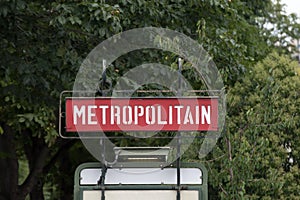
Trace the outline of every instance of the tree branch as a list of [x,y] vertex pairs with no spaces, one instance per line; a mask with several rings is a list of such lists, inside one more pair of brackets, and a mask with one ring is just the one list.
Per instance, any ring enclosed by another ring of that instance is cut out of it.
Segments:
[[47,174],[51,168],[55,164],[58,159],[62,154],[62,153],[66,151],[74,145],[76,141],[74,140],[63,140],[61,143],[61,144],[58,150],[52,157],[50,160],[45,166],[43,170],[43,173]]
[[1,179],[0,186],[0,199],[16,199],[16,198],[18,191],[18,161],[15,146],[13,131],[9,126],[5,124],[1,124],[1,127],[3,127],[4,133],[0,135],[0,175]]
[[[230,151],[232,151],[230,139],[226,137],[226,141],[228,150],[228,157],[231,164],[232,161],[232,152]],[[233,180],[233,176],[234,178],[233,171],[233,170],[231,166],[230,166],[229,170],[231,183]]]
[[39,153],[37,157],[35,157],[33,166],[31,167],[30,172],[26,179],[23,183],[19,188],[19,199],[25,199],[26,196],[30,193],[37,182],[40,176],[42,175],[44,166],[47,158],[48,158],[49,154],[49,148],[45,145],[40,149],[38,151]]

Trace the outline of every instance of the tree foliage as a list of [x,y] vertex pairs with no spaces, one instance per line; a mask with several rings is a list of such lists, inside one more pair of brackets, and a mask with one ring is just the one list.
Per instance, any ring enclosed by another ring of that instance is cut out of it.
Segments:
[[218,187],[221,193],[221,197],[227,199],[246,199],[250,198],[259,199],[263,198],[268,199],[299,199],[299,133],[299,96],[300,77],[295,73],[295,68],[299,66],[296,62],[292,62],[287,56],[280,56],[276,53],[272,53],[261,62],[257,63],[249,72],[245,74],[244,78],[228,91],[228,117],[226,134],[221,141],[224,146],[219,146],[214,152],[214,157],[220,160],[209,164],[213,167],[212,174],[217,173],[221,175],[215,177],[211,176],[212,182],[216,188]]

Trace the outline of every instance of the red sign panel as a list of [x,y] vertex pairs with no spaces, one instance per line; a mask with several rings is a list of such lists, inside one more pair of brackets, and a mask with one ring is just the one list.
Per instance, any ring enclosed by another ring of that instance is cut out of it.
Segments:
[[86,132],[109,131],[195,131],[218,131],[218,98],[66,98],[66,132]]

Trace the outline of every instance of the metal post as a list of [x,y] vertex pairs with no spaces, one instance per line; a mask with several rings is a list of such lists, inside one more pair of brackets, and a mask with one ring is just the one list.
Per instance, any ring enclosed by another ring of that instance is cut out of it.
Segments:
[[100,186],[101,190],[101,200],[105,200],[105,178],[107,170],[107,166],[105,165],[106,161],[105,152],[105,142],[103,138],[101,138],[100,141],[100,147],[102,152],[101,153],[102,161],[103,163],[100,177],[98,181],[98,186]]
[[[180,195],[181,187],[181,181],[180,164],[180,160],[181,142],[181,135],[180,130],[177,135],[178,135],[177,142],[177,158],[176,162],[177,172],[177,200],[180,200],[181,198],[181,193]],[[182,96],[181,85],[182,67],[182,60],[180,57],[178,60],[178,89],[177,96]]]
[[106,76],[106,60],[103,60],[102,63],[103,70],[102,73],[102,84],[101,87],[102,85],[102,90],[105,90]]
[[[106,161],[105,150],[105,142],[103,138],[102,139],[101,137],[100,142],[102,153],[101,152],[103,161],[102,162],[104,163],[102,167],[101,174],[99,181],[98,180],[98,185],[100,185],[101,189],[101,200],[105,200],[105,178],[107,170],[107,166],[105,165]],[[102,65],[103,69],[102,74],[102,81],[101,86],[102,92],[101,90],[102,96],[106,96],[105,92],[104,94],[106,79],[106,60],[103,60]]]

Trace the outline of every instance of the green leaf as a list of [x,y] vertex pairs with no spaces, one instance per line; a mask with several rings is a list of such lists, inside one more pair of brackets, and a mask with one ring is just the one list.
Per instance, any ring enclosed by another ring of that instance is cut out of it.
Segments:
[[57,19],[60,24],[63,25],[67,22],[66,21],[65,17],[61,16],[58,16]]
[[25,122],[25,118],[21,117],[21,119],[20,117],[18,121],[21,123]]

